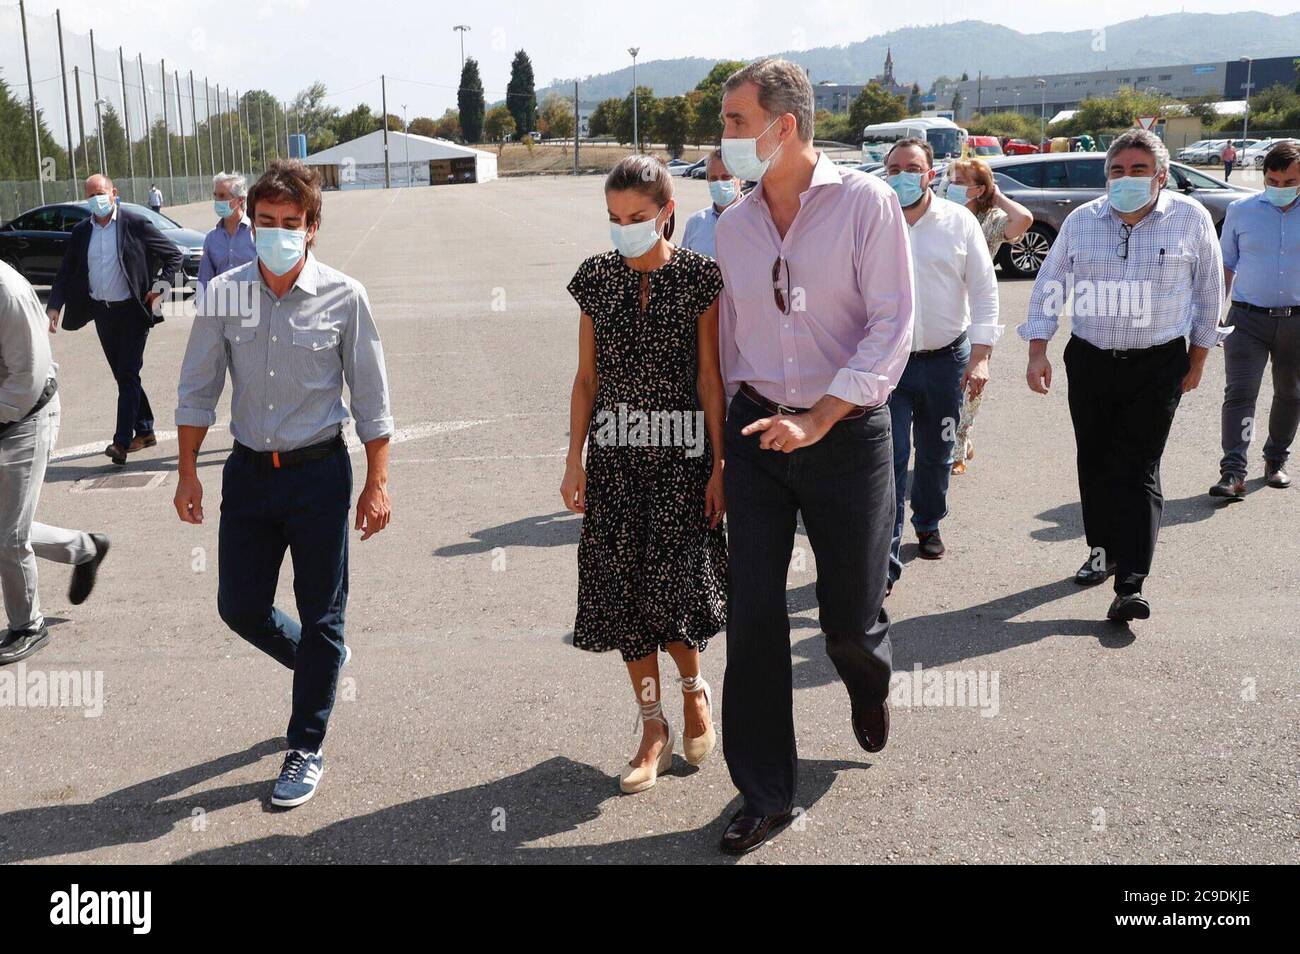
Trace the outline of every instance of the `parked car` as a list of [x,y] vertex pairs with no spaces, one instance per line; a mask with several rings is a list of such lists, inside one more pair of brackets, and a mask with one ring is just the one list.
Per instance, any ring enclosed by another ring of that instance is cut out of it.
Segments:
[[996,136],[977,136],[973,135],[968,137],[967,143],[969,155],[984,158],[1004,155],[1002,145]]
[[1040,151],[1037,146],[1033,144],[1020,139],[1012,139],[1003,144],[1003,155],[1023,155],[1036,154]]
[[693,167],[696,163],[676,158],[672,158],[666,164],[670,175],[677,177],[683,176],[687,170]]
[[[1106,189],[1105,155],[1098,153],[1050,153],[1031,156],[1009,156],[987,160],[998,188],[1009,197],[1027,207],[1034,214],[1035,222],[1017,242],[1002,245],[996,260],[1006,273],[1032,278],[1039,270],[1066,217],[1077,207],[1104,194]],[[1217,231],[1221,229],[1228,205],[1242,197],[1255,194],[1257,190],[1223,182],[1180,163],[1171,163],[1166,187],[1200,201],[1209,210]],[[946,195],[947,178],[935,191]]]
[[1210,144],[1211,140],[1202,139],[1186,145],[1175,155],[1179,161],[1190,162],[1192,156],[1203,150]]
[[[91,215],[86,201],[48,204],[29,210],[0,227],[0,258],[35,285],[48,285],[54,280],[61,264],[73,228]],[[181,226],[166,216],[134,203],[120,202],[120,209],[150,220],[168,238],[174,242],[184,256],[182,285],[191,285],[196,281],[205,236],[201,233]]]
[[1239,162],[1243,167],[1259,169],[1263,168],[1265,157],[1272,147],[1284,142],[1289,142],[1300,145],[1300,140],[1280,138],[1262,140],[1247,148],[1239,158]]

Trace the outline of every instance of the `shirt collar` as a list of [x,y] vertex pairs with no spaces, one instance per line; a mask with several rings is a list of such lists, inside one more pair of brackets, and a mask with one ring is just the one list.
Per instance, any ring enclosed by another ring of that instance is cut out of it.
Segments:
[[115,201],[108,222],[101,226],[92,213],[91,220],[93,228],[107,229],[113,225],[117,221],[119,206]]
[[[245,213],[241,218],[236,230],[237,234],[241,230],[251,230],[251,221]],[[224,219],[219,217],[216,227],[224,229]]]
[[305,262],[296,279],[293,287],[302,289],[306,294],[314,296],[317,294],[319,279],[319,266],[313,253],[309,249],[306,253]]
[[[817,187],[829,185],[842,185],[843,179],[838,168],[823,152],[819,151],[808,189],[799,194],[801,206]],[[765,202],[764,184],[761,177],[756,186],[751,192],[751,196],[756,195]]]

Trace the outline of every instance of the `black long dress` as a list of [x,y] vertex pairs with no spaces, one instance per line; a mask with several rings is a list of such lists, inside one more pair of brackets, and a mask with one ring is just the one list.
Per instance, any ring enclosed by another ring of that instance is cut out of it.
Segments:
[[[598,385],[588,438],[586,507],[579,547],[579,590],[574,646],[591,651],[619,650],[625,662],[637,660],[677,640],[701,651],[726,622],[727,560],[724,526],[710,528],[704,511],[706,486],[712,472],[712,454],[696,389],[698,359],[697,320],[722,290],[721,272],[713,259],[676,247],[668,263],[650,272],[633,271],[616,250],[592,256],[579,267],[567,289],[594,323]],[[636,411],[651,419],[638,428]]]

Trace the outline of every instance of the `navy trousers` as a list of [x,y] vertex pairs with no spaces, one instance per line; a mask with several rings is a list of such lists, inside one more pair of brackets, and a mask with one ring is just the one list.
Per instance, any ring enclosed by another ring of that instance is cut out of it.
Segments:
[[[221,618],[233,631],[293,672],[292,710],[287,733],[288,747],[313,752],[320,750],[334,702],[339,671],[344,658],[344,618],[348,585],[348,521],[352,484],[351,464],[345,447],[326,457],[296,466],[275,469],[257,459],[235,452],[227,459],[223,471],[219,548],[218,608]],[[292,558],[294,593],[300,624],[274,606],[279,574],[286,548]]]
[[722,712],[724,753],[730,773],[749,814],[775,814],[793,808],[797,773],[787,581],[798,516],[802,518],[816,561],[816,594],[827,653],[850,695],[866,705],[881,703],[888,694],[891,665],[889,619],[883,605],[894,502],[889,412],[883,405],[856,419],[838,422],[817,444],[788,453],[759,449],[759,435],[741,436],[743,427],[767,414],[741,393],[732,401],[726,423],[725,491],[728,507],[729,588],[726,666]]
[[150,328],[134,302],[104,303],[92,300],[91,313],[102,349],[116,382],[118,394],[114,443],[124,449],[128,448],[134,437],[154,433],[154,414],[141,380],[144,353]]

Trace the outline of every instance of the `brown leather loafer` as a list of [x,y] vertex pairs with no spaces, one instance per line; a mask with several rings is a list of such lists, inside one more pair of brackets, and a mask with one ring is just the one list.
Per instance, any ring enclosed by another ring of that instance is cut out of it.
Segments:
[[112,443],[106,447],[104,452],[112,461],[115,465],[124,466],[127,461],[127,457],[128,451],[115,443]]
[[721,850],[725,853],[733,855],[742,855],[754,850],[789,824],[793,817],[791,811],[775,815],[757,816],[744,814],[742,808],[733,816],[724,833],[720,845]]
[[1288,488],[1291,484],[1291,479],[1281,464],[1276,464],[1266,463],[1265,468],[1265,473],[1266,483],[1269,487],[1277,489],[1283,489]]
[[938,530],[927,532],[918,532],[917,536],[920,558],[930,560],[938,560],[943,558],[946,550]]
[[856,739],[862,748],[869,753],[876,753],[882,751],[888,740],[890,721],[890,714],[887,700],[875,704],[859,706],[856,701],[851,699],[851,722]]
[[1224,474],[1216,484],[1212,485],[1208,492],[1210,496],[1232,500],[1240,500],[1244,498],[1246,491],[1244,478],[1238,475],[1230,474]]
[[150,448],[157,445],[157,440],[155,435],[151,433],[147,435],[139,435],[134,438],[128,448],[128,453],[132,453],[146,448]]

